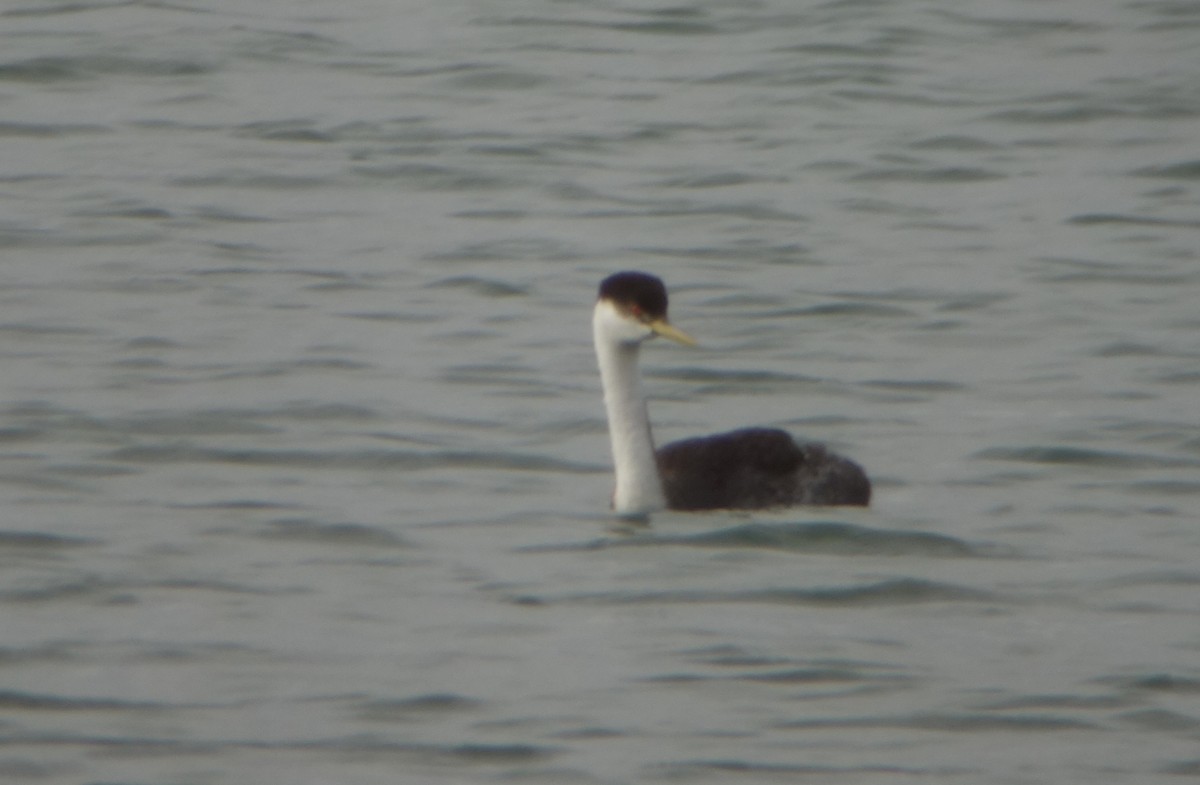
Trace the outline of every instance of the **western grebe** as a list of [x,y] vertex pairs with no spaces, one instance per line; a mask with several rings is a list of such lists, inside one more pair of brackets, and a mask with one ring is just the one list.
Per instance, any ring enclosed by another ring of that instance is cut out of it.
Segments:
[[674,442],[655,450],[637,366],[641,343],[657,335],[688,345],[696,343],[689,335],[670,324],[667,319],[668,297],[662,281],[653,275],[632,271],[615,273],[601,282],[593,317],[593,338],[602,380],[616,476],[613,506],[618,515],[642,515],[664,507],[677,510],[750,509],[804,505],[868,505],[871,484],[858,464],[834,454],[819,444],[797,444],[787,432],[772,428],[750,428]]

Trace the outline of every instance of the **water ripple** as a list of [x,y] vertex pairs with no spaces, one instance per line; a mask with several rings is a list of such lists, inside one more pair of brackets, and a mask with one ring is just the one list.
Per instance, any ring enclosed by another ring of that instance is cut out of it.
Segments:
[[350,523],[331,523],[305,518],[286,518],[270,522],[265,530],[261,533],[262,537],[272,539],[345,545],[364,545],[374,547],[403,547],[407,545],[406,541],[391,531],[375,526]]
[[146,445],[120,448],[103,456],[106,460],[144,464],[171,463],[218,463],[270,467],[315,468],[337,470],[406,470],[411,471],[452,468],[571,473],[593,473],[607,471],[607,467],[594,464],[584,464],[545,456],[505,452],[473,451],[434,451],[430,452],[371,449],[337,451],[329,450],[276,450],[256,448],[212,448],[193,445]]
[[855,175],[850,179],[856,181],[901,182],[943,184],[964,183],[974,183],[1002,179],[1007,176],[1001,173],[976,167],[892,167],[872,169]]
[[1158,165],[1138,168],[1130,173],[1135,176],[1155,178],[1189,180],[1200,179],[1200,158],[1171,164]]
[[111,129],[102,125],[54,123],[0,122],[0,137],[20,137],[47,138],[78,134],[110,133]]
[[84,698],[35,693],[13,690],[0,690],[0,710],[38,711],[129,711],[162,710],[170,705],[157,702],[146,702],[107,698]]
[[82,747],[127,758],[217,754],[237,750],[257,750],[291,752],[321,751],[343,755],[362,755],[383,756],[430,764],[502,764],[532,763],[551,758],[559,752],[558,748],[543,745],[478,743],[438,744],[411,743],[364,735],[353,735],[344,737],[279,740],[245,738],[179,739],[163,736],[113,735],[52,732],[15,732],[0,739],[0,747]]
[[106,76],[159,77],[200,76],[216,69],[214,65],[197,61],[178,59],[157,59],[112,55],[80,55],[76,56],[44,56],[15,61],[0,63],[0,80],[45,83],[86,80]]
[[482,705],[482,701],[464,696],[457,693],[432,693],[397,699],[374,698],[360,702],[355,707],[356,716],[364,720],[374,722],[425,722],[432,715],[439,715],[451,712],[476,710]]
[[1098,728],[1097,724],[1073,717],[1050,714],[958,714],[917,713],[908,715],[852,718],[805,719],[779,723],[778,727],[791,730],[825,728],[891,728],[941,732],[993,734],[999,732],[1018,732],[1041,733],[1063,731],[1093,730]]
[[99,544],[101,541],[94,539],[32,531],[2,530],[0,534],[0,551],[7,549],[14,549],[22,551],[55,551],[67,548],[74,548]]
[[730,777],[754,777],[756,782],[761,776],[780,782],[821,777],[835,777],[839,781],[872,781],[881,776],[890,781],[895,777],[912,778],[923,781],[973,774],[973,770],[960,767],[914,767],[894,765],[851,765],[847,766],[804,764],[775,764],[758,760],[725,758],[721,759],[690,759],[658,764],[648,767],[655,779],[670,782],[707,781],[715,777],[717,781],[728,782]]
[[706,590],[624,591],[585,593],[552,597],[515,597],[513,602],[524,605],[584,604],[588,605],[727,604],[765,604],[866,607],[921,603],[954,602],[989,602],[997,599],[992,593],[964,586],[915,578],[902,577],[869,583],[829,587],[793,588],[776,587],[764,589],[717,591]]
[[711,548],[753,548],[846,555],[912,556],[945,557],[974,557],[987,555],[995,551],[946,535],[928,532],[887,530],[840,522],[815,522],[811,523],[750,523],[696,534],[670,535],[653,533],[621,539],[605,539],[577,546],[532,546],[522,549],[528,551],[545,551],[623,547],[689,546]]
[[972,457],[988,460],[1098,467],[1116,469],[1134,469],[1192,467],[1200,466],[1200,461],[1167,456],[1142,454],[1125,451],[1109,451],[1058,445],[1039,446],[1020,447],[990,447],[975,453]]

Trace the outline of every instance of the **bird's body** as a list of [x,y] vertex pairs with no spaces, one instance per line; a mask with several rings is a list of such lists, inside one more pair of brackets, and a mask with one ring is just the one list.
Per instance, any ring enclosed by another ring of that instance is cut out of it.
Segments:
[[801,505],[867,505],[870,499],[870,482],[856,463],[835,455],[819,444],[797,444],[787,432],[771,428],[750,428],[673,442],[655,451],[637,366],[641,342],[658,334],[683,343],[694,343],[690,337],[667,322],[667,295],[660,279],[644,273],[623,271],[603,280],[593,317],[594,341],[603,384],[616,476],[613,505],[621,515],[640,515],[666,507],[679,510],[752,509]]
[[870,498],[870,485],[860,466],[829,451],[823,445],[812,443],[799,444],[785,431],[773,428],[745,428],[724,433],[673,442],[656,451],[657,462],[668,508],[682,510],[783,507],[801,505],[867,505]]

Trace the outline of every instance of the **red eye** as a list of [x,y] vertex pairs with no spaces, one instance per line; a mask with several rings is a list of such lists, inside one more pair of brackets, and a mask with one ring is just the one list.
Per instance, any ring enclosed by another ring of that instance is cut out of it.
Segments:
[[637,304],[630,306],[630,314],[636,318],[641,319],[643,314],[642,309]]

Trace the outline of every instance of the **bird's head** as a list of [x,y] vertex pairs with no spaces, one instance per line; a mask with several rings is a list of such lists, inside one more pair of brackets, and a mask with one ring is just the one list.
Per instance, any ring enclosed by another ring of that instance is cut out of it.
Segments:
[[597,334],[619,344],[636,344],[658,335],[686,345],[695,345],[695,340],[685,332],[671,325],[667,317],[668,298],[663,282],[654,275],[634,271],[617,272],[604,279],[600,284],[594,319]]

